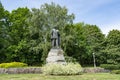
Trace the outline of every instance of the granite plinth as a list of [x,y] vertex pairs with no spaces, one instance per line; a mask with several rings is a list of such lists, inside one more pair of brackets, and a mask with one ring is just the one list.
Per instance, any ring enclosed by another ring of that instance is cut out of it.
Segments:
[[64,53],[62,49],[56,49],[58,48],[54,49],[51,49],[48,54],[48,58],[47,56],[46,61],[47,64],[52,63],[65,64],[66,64],[65,59],[63,53]]

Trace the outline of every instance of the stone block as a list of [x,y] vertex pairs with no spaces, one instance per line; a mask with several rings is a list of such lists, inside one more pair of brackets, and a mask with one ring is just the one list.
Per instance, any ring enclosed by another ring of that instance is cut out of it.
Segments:
[[65,59],[63,53],[64,53],[62,49],[58,48],[54,49],[51,49],[48,54],[48,58],[47,56],[46,61],[47,64],[52,63],[65,64],[66,64]]

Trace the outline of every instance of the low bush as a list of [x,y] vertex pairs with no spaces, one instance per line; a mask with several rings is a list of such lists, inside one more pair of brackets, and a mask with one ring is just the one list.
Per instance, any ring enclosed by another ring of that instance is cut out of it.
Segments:
[[71,63],[76,63],[77,61],[75,58],[67,56],[65,56],[65,58],[66,62]]
[[9,68],[22,67],[26,67],[27,65],[27,64],[20,62],[13,62],[9,63],[2,63],[0,64],[0,68]]
[[77,63],[69,63],[65,65],[59,64],[48,64],[42,67],[43,71],[43,74],[54,75],[77,75],[82,73],[82,69],[81,65],[80,65]]
[[111,71],[111,73],[116,74],[120,74],[120,70],[115,70]]
[[100,67],[111,70],[116,70],[120,69],[120,64],[116,65],[112,64],[101,64]]

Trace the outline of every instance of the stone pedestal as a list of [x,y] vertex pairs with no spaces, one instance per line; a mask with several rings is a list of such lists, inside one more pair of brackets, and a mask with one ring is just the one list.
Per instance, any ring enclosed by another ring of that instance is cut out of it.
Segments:
[[64,53],[62,49],[58,48],[60,49],[51,49],[48,54],[48,58],[47,56],[46,61],[47,64],[52,63],[65,64],[66,64],[65,59],[63,53]]

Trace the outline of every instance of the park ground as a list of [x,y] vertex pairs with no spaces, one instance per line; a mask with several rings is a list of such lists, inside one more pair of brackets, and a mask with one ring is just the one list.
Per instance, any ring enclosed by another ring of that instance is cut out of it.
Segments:
[[120,74],[116,74],[104,73],[85,73],[81,75],[64,76],[53,76],[49,75],[37,74],[0,74],[0,80],[120,80]]

